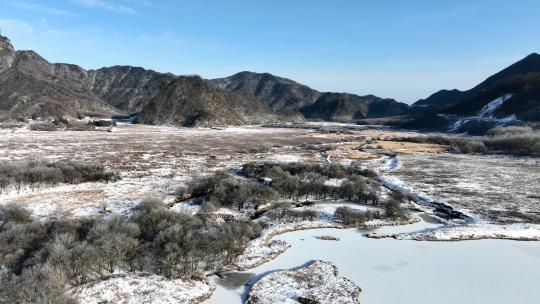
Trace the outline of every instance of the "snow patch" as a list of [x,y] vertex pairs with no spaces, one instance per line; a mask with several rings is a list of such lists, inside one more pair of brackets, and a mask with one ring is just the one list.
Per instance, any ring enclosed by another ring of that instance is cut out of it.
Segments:
[[[361,290],[356,284],[348,279],[338,276],[338,269],[334,264],[324,261],[314,261],[313,263],[301,268],[273,272],[265,276],[253,285],[249,293],[248,303],[252,304],[295,303],[325,303],[356,304],[360,303],[358,298]],[[300,302],[301,297],[304,301]]]
[[[506,117],[501,118],[497,118],[493,116],[494,112],[503,105],[504,102],[510,99],[514,95],[510,94],[506,94],[492,101],[487,104],[474,116],[460,118],[452,124],[448,130],[450,132],[454,132],[458,131],[461,127],[472,121],[476,121],[495,122],[500,126],[517,121],[516,115],[510,115]],[[441,115],[448,118],[452,116],[447,115]]]
[[509,100],[512,96],[512,94],[506,94],[490,102],[486,105],[479,111],[477,115],[478,117],[493,118],[493,114],[505,101]]
[[72,291],[74,295],[78,297],[79,301],[84,304],[115,303],[131,304],[140,303],[196,303],[210,297],[215,287],[204,281],[188,281],[179,279],[173,280],[169,280],[161,276],[156,275],[136,274],[115,277],[101,281],[80,286]]
[[290,155],[284,154],[286,155],[275,155],[270,158],[273,160],[279,162],[288,163],[297,162],[301,162],[303,161],[302,157],[295,155]]

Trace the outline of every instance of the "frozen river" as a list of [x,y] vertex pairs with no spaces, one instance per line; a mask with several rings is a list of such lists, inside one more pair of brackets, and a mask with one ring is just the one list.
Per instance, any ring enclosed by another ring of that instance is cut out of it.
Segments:
[[[457,304],[461,303],[482,304],[538,303],[540,293],[540,242],[526,242],[499,240],[464,241],[456,242],[433,242],[401,241],[393,239],[370,239],[365,237],[355,229],[315,229],[287,233],[276,237],[291,244],[291,248],[275,260],[248,271],[252,275],[259,275],[268,271],[296,267],[315,259],[330,261],[337,265],[341,275],[354,281],[362,288],[361,302],[369,304],[402,303],[440,303]],[[235,275],[236,279],[231,279],[224,282],[217,280],[218,286],[213,296],[206,303],[217,303],[224,304],[243,303],[242,295],[247,291],[243,284],[249,279],[249,275]],[[436,224],[423,222],[416,224],[399,227],[386,227],[376,230],[380,232],[406,232],[436,227]],[[326,241],[315,238],[322,235],[331,235],[339,237],[341,241]]]

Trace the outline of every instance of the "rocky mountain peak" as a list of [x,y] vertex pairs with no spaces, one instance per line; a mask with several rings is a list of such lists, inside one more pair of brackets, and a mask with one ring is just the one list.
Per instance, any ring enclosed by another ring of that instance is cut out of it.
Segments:
[[12,64],[15,59],[15,51],[12,45],[10,40],[6,37],[0,35],[0,73],[1,73],[10,68]]

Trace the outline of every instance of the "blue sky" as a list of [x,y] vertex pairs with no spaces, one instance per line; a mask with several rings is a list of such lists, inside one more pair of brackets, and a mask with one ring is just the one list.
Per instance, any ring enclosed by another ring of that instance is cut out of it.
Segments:
[[17,49],[33,49],[50,61],[74,63],[90,69],[124,63],[176,74],[198,74],[206,78],[222,77],[244,70],[267,72],[290,78],[322,91],[334,91],[379,95],[410,103],[443,88],[468,89],[492,74],[532,52],[540,52],[540,1],[463,1],[417,1],[273,0],[217,1],[91,0],[40,1],[30,0],[0,0],[0,30],[10,38]]

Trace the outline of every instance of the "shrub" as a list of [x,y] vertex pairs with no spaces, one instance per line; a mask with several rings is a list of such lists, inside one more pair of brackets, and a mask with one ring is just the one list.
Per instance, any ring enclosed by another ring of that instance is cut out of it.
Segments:
[[488,136],[476,137],[440,136],[395,137],[390,139],[394,141],[401,141],[419,143],[430,143],[450,146],[463,153],[498,153],[514,155],[523,155],[540,156],[540,133],[531,129],[530,127],[516,126],[500,127],[492,129],[487,132]]
[[65,118],[61,116],[56,118],[51,122],[55,125],[68,125],[69,123],[69,121]]
[[0,228],[3,224],[10,223],[18,224],[23,223],[27,223],[32,221],[31,212],[21,206],[14,203],[9,204],[0,206]]

